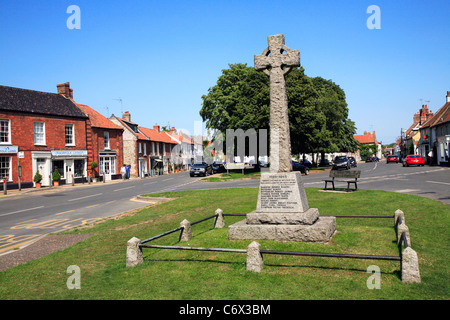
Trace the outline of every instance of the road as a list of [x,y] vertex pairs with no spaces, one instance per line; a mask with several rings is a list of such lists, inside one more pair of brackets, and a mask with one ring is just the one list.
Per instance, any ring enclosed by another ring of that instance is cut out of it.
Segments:
[[[194,190],[216,188],[259,187],[259,180],[242,180],[212,183],[199,181],[199,178],[191,178],[187,172],[144,179],[136,179],[106,183],[99,183],[88,185],[78,185],[71,187],[54,188],[50,190],[26,193],[20,195],[4,196],[0,198],[0,254],[28,244],[37,240],[46,234],[59,231],[149,205],[134,198],[138,195],[150,193],[183,190]],[[361,177],[358,184],[359,189],[384,190],[419,195],[444,202],[450,205],[450,168],[436,167],[404,167],[400,164],[387,164],[383,162],[358,164],[357,170],[361,170]],[[325,172],[301,176],[305,187],[314,187],[323,188],[324,184],[322,180],[329,175]]]

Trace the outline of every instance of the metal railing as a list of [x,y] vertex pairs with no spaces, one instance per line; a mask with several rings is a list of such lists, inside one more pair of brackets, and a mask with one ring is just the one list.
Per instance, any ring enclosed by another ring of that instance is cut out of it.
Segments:
[[[310,252],[282,251],[274,250],[260,250],[261,254],[291,255],[300,256],[330,257],[339,258],[362,259],[382,260],[401,261],[401,256],[366,255],[362,254],[348,254],[332,253]],[[197,247],[161,245],[150,245],[145,243],[147,243],[178,231],[180,231],[178,242],[180,242],[185,227],[181,226],[174,229],[152,237],[140,242],[139,247],[142,248],[165,249],[182,250],[212,251],[221,252],[246,253],[248,249],[217,248],[203,247]],[[394,218],[394,215],[320,215],[323,216],[341,218]],[[219,214],[216,214],[190,223],[191,226],[208,220],[215,217],[214,228]],[[406,247],[408,246],[406,237],[404,233],[402,233],[402,242]],[[246,216],[246,214],[225,214],[224,212],[223,216]],[[397,227],[397,221],[394,227]]]

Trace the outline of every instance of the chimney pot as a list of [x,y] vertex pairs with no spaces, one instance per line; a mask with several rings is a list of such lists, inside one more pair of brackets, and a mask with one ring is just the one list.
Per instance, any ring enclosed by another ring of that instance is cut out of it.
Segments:
[[58,94],[59,94],[67,98],[73,99],[73,89],[70,88],[70,84],[69,82],[65,82],[67,83],[59,84],[57,86],[57,90]]
[[127,122],[131,122],[131,115],[127,110],[125,113],[124,111],[123,118],[123,119],[127,121]]

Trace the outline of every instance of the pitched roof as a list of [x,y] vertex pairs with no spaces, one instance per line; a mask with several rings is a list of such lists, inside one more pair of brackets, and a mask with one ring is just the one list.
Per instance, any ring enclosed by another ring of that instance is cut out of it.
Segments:
[[136,126],[136,128],[138,128],[137,124],[132,123],[127,121],[122,118],[117,117],[113,115],[112,117],[113,117],[119,121],[119,123],[121,123],[123,127],[128,129],[133,135],[137,137],[138,140],[149,140],[147,137],[138,130],[138,132],[136,132],[129,126],[132,125]]
[[88,106],[83,104],[78,104],[77,102],[78,107],[87,115],[88,115],[91,122],[91,127],[96,127],[108,129],[113,129],[124,130],[119,126],[114,123],[110,120],[105,117],[95,110]]
[[82,112],[72,100],[58,94],[37,91],[4,86],[0,86],[0,110],[4,111],[30,113],[36,114],[83,118],[87,118],[86,114]]
[[354,135],[354,139],[355,139],[360,143],[366,143],[366,144],[370,143],[374,143],[378,142],[376,140],[375,133],[372,134],[365,131],[363,135]]
[[175,144],[179,144],[176,140],[172,138],[164,132],[159,132],[156,130],[143,127],[138,127],[141,132],[151,140],[161,142]]
[[447,102],[444,106],[439,109],[429,121],[427,121],[428,125],[432,127],[450,121],[450,102]]

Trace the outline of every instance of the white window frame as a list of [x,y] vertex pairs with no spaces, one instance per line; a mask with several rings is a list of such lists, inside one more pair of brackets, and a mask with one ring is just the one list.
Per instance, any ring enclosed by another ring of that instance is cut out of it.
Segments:
[[143,146],[143,148],[144,154],[142,155],[146,156],[147,155],[147,151],[146,148],[147,150],[146,145],[148,144],[144,143]]
[[104,131],[104,149],[106,150],[110,150],[110,140],[109,133],[108,131]]
[[[8,182],[13,181],[12,176],[12,157],[10,156],[0,156],[3,158],[9,158],[9,167],[8,178]],[[3,175],[0,174],[0,180],[3,181]]]
[[[46,146],[46,137],[45,122],[35,121],[37,122],[33,122],[34,143],[34,145],[42,146]],[[41,125],[42,125],[42,132],[37,132],[36,129],[38,124]],[[42,133],[42,141],[37,141],[38,134],[39,135],[41,135]]]
[[139,141],[138,146],[138,152],[141,153],[142,153],[142,145]]
[[[75,125],[73,124],[65,124],[65,130],[64,134],[65,140],[65,145],[68,146],[75,146]],[[71,134],[72,138],[72,142],[71,143],[67,143],[67,134],[66,129],[69,127],[67,126],[71,126],[71,130],[72,130]]]
[[[11,145],[11,120],[9,119],[0,119],[1,122],[6,121],[8,126],[8,130],[7,135],[8,141],[2,142],[0,140],[0,145]],[[1,129],[1,124],[0,127]]]

